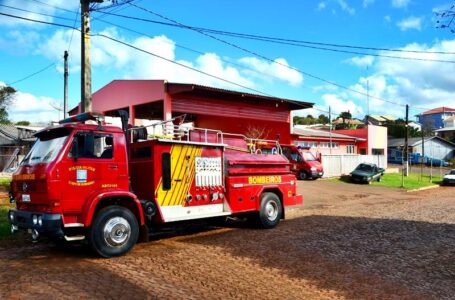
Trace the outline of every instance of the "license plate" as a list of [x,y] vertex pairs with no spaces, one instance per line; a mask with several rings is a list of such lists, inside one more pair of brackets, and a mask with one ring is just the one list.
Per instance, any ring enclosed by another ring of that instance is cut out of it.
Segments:
[[28,194],[23,194],[22,197],[22,201],[25,202],[30,202],[31,200],[30,195]]

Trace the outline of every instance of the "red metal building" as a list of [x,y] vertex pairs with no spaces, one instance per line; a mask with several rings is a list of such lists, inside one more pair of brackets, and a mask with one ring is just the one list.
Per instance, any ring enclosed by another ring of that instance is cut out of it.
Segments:
[[[280,133],[280,143],[291,143],[291,118],[290,111],[299,109],[310,108],[314,105],[311,103],[247,93],[221,89],[193,84],[172,83],[161,80],[114,80],[94,93],[92,106],[94,111],[102,112],[108,115],[119,109],[126,109],[130,115],[129,123],[137,126],[137,119],[155,120],[169,120],[173,117],[183,114],[187,114],[186,121],[192,121],[195,127],[211,128],[228,132],[250,135],[256,131],[263,132],[260,138],[273,139]],[[76,108],[69,113],[74,114],[78,112]]]

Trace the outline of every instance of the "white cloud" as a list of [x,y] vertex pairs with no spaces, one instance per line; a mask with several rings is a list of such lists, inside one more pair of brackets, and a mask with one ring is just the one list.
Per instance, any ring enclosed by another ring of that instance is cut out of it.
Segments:
[[347,99],[342,99],[344,98],[339,96],[341,95],[329,94],[322,95],[322,100],[324,101],[325,107],[330,107],[334,117],[342,112],[349,111],[353,117],[363,117],[364,111],[362,107],[357,105],[353,100]]
[[410,0],[392,0],[391,3],[394,8],[406,8],[410,2]]
[[375,0],[363,0],[363,3],[362,4],[364,8],[366,8],[371,5],[374,4]]
[[271,62],[266,61],[253,57],[247,57],[239,60],[240,63],[244,64],[250,68],[251,68],[257,72],[246,71],[244,72],[254,77],[265,79],[278,79],[288,83],[293,86],[300,86],[303,82],[303,75],[296,70],[291,69],[287,61],[283,58],[278,58]]
[[342,10],[346,12],[351,15],[353,15],[355,14],[355,10],[354,8],[349,6],[347,2],[344,0],[338,0],[338,3]]
[[372,65],[374,61],[374,57],[372,56],[366,55],[368,56],[358,57],[354,57],[344,61],[344,62],[360,67],[367,67]]
[[17,90],[13,98],[13,102],[8,111],[10,120],[14,122],[21,121],[28,121],[32,123],[47,123],[61,119],[62,115],[58,110],[53,107],[59,108],[59,101],[48,97],[40,96],[35,96],[29,93],[25,93]]
[[[426,61],[399,60],[383,58],[376,58],[371,69],[375,71],[370,77],[361,77],[356,84],[349,87],[360,92],[364,95],[343,91],[336,95],[343,99],[352,99],[366,108],[366,93],[370,95],[369,107],[372,114],[385,114],[400,117],[404,116],[404,105],[409,104],[416,112],[440,106],[446,106],[455,103],[455,79],[453,75],[455,71],[455,64]],[[399,49],[403,50],[434,52],[455,52],[455,40],[439,41],[431,45],[413,43]],[[431,53],[422,54],[412,53],[399,53],[395,55],[436,60],[445,60],[450,59],[447,55]],[[394,103],[385,102],[375,98],[383,99]],[[367,82],[369,87],[367,92]]]
[[397,23],[397,25],[400,29],[402,31],[406,31],[412,29],[418,30],[420,31],[422,27],[422,18],[414,17],[409,17]]
[[326,7],[326,3],[322,1],[323,2],[319,2],[318,5],[317,10],[318,10],[320,11],[325,9]]
[[390,15],[386,15],[385,17],[384,15],[384,21],[388,23],[390,23],[392,20]]
[[[79,5],[79,1],[55,0],[48,0],[43,3],[28,1],[4,0],[2,4],[5,6],[0,7],[0,12],[19,16],[25,18],[48,22],[52,22],[54,19],[52,16],[62,12],[55,7],[57,7],[76,12]],[[45,26],[38,23],[4,16],[4,17],[0,18],[0,25],[12,27],[19,25],[22,25],[35,28],[40,28]],[[18,8],[23,10],[18,10],[6,7],[7,6]],[[38,14],[22,11],[25,10],[32,11],[38,13]],[[39,14],[45,14],[50,16],[41,15]]]

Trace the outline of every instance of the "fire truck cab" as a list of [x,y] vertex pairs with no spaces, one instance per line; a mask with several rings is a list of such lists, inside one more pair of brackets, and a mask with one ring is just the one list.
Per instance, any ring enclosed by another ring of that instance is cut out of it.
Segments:
[[[102,116],[86,113],[62,121],[61,125],[44,129],[36,134],[37,141],[14,174],[11,186],[10,202],[16,202],[16,208],[9,211],[9,220],[13,231],[28,230],[34,239],[44,235],[69,241],[86,240],[99,255],[106,257],[122,255],[128,252],[138,240],[139,232],[160,224],[196,219],[251,214],[262,228],[274,228],[285,215],[285,208],[290,205],[302,204],[302,196],[296,193],[296,179],[290,170],[289,162],[280,155],[257,154],[251,147],[255,142],[240,135],[229,135],[215,130],[174,128],[172,124],[171,134],[151,135],[143,128],[120,128],[106,125],[100,120]],[[97,119],[99,124],[85,124],[86,119]],[[170,125],[163,121],[163,129],[168,130]]]

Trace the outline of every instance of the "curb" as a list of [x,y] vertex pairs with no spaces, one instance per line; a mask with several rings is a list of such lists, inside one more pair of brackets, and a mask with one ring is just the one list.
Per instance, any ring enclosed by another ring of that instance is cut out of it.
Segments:
[[424,187],[416,189],[408,190],[405,192],[415,192],[425,190],[431,189],[438,188],[441,186],[439,185],[436,185],[432,186]]

